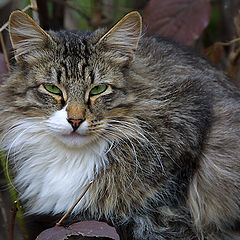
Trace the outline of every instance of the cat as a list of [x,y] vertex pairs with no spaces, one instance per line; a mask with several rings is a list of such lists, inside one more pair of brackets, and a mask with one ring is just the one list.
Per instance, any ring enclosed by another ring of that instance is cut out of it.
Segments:
[[[192,50],[165,38],[142,36],[142,20],[139,12],[132,12],[123,17],[111,30],[99,29],[93,32],[53,31],[45,31],[26,14],[20,11],[15,11],[10,15],[9,28],[10,39],[15,52],[16,66],[13,66],[9,77],[2,85],[0,91],[0,107],[1,145],[7,156],[7,160],[14,174],[14,184],[27,214],[48,214],[53,215],[66,213],[91,181],[92,185],[73,212],[73,218],[82,219],[104,219],[116,227],[122,239],[158,239],[162,240],[175,239],[240,239],[240,232],[238,228],[240,217],[240,92],[223,72],[217,69]],[[129,233],[124,236],[120,231],[125,228],[130,228]]]

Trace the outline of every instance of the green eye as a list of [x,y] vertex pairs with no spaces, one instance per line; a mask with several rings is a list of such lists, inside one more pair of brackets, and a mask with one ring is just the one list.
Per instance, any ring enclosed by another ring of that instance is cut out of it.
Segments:
[[90,92],[90,94],[91,96],[100,94],[104,92],[107,88],[107,85],[105,84],[101,84],[93,88]]
[[60,89],[54,85],[49,84],[45,84],[44,87],[48,92],[58,95],[61,95],[62,93]]

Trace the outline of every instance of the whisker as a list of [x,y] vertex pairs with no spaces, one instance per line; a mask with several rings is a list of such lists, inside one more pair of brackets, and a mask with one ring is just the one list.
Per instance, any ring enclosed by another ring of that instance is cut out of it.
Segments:
[[[177,163],[163,146],[160,141],[155,138],[155,137],[142,127],[141,126],[137,126],[136,123],[139,122],[143,124],[143,126],[147,127],[147,129],[151,129],[153,132],[157,134],[156,130],[149,124],[148,123],[144,121],[133,117],[125,116],[112,116],[106,118],[111,120],[109,121],[113,123],[119,123],[119,125],[125,126],[135,131],[147,141],[155,153],[157,157],[158,161],[162,167],[162,170],[165,172],[164,168],[162,164],[161,157],[158,150],[157,150],[155,146],[156,145],[157,146],[159,146],[168,157],[176,164],[178,164]],[[118,118],[122,119],[125,118],[130,120],[130,121],[122,120],[124,121],[116,120],[113,118]],[[156,144],[155,145],[153,143],[152,142],[152,141]],[[131,121],[135,121],[133,122],[129,122]],[[151,140],[147,139],[150,138]]]
[[[141,139],[135,138],[142,147],[142,149],[146,152],[145,148],[146,148],[151,151],[149,147],[151,147],[151,148],[157,157],[158,161],[160,164],[163,171],[165,172],[161,159],[161,157],[158,150],[157,150],[155,146],[141,131],[136,128],[133,128],[131,125],[129,128],[128,122],[116,121],[115,122],[119,123],[118,127],[122,127],[122,128],[130,130],[135,132],[143,138],[143,140]],[[147,134],[151,137],[152,139],[151,135]],[[132,137],[135,137],[133,134]],[[145,130],[145,134],[147,133]],[[142,141],[145,140],[146,142]]]
[[[147,136],[151,136],[147,131],[136,124],[126,121],[115,120],[111,118],[111,120],[109,117],[108,128],[111,126],[116,128],[114,129],[120,132],[120,135],[125,135],[126,138],[126,135],[125,130],[129,130],[127,133],[127,135],[137,141],[140,146],[147,156],[149,155],[149,152],[147,152],[147,150],[150,151],[151,152],[153,150],[160,164],[164,172],[164,170],[159,152],[156,148],[154,144],[149,140]],[[100,126],[102,125],[100,124],[95,124]],[[139,135],[142,138],[140,139],[139,140]],[[136,122],[136,119],[132,118],[130,119],[134,119]],[[114,136],[116,137],[116,131]],[[100,129],[101,127],[97,128]],[[136,155],[136,153],[133,154]],[[124,130],[124,134],[123,132]]]
[[[140,167],[141,169],[141,166],[139,162],[136,149],[132,141],[127,135],[128,134],[126,134],[120,130],[120,131],[127,139],[131,146],[130,150],[131,150],[135,159],[135,172],[134,177],[130,183],[129,183],[128,187],[129,189],[135,180],[137,176],[138,168]],[[115,127],[117,126],[113,126],[113,130],[117,129],[119,132],[119,130],[118,128]]]

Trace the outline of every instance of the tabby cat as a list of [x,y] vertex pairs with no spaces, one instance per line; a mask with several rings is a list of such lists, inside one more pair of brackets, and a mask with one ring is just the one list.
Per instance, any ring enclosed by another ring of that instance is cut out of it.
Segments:
[[17,64],[13,68],[9,77],[0,88],[0,119],[2,147],[7,152],[7,160],[14,173],[14,184],[27,214],[63,214],[70,208],[89,183],[93,181],[92,186],[74,210],[73,215],[78,219],[103,219],[113,224],[121,234],[121,228],[131,226],[128,235],[121,239],[159,239],[163,240],[176,239],[240,239],[239,223],[240,217],[240,91],[232,85],[226,75],[212,66],[204,59],[187,48],[163,38],[142,36],[142,17],[136,12],[129,13],[110,30],[100,29],[93,32],[63,31],[45,31],[26,14],[20,11],[14,11],[10,17],[9,32]]

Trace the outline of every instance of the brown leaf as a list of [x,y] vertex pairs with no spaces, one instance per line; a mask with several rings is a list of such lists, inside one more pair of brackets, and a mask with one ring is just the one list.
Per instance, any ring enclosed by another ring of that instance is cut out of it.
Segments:
[[223,53],[224,52],[224,48],[220,43],[216,43],[212,45],[205,49],[203,54],[207,57],[209,61],[215,64],[217,64],[221,62]]
[[120,239],[115,229],[107,224],[103,222],[91,221],[85,221],[81,222],[78,222],[69,226],[70,227],[57,226],[48,229],[42,232],[36,239],[37,240],[58,240],[79,239],[109,239],[118,240]]
[[204,29],[209,23],[211,8],[209,0],[150,0],[144,10],[143,21],[147,29],[147,32],[151,34],[157,34],[171,38],[175,40],[183,43],[189,45],[193,44],[196,39],[198,39]]

